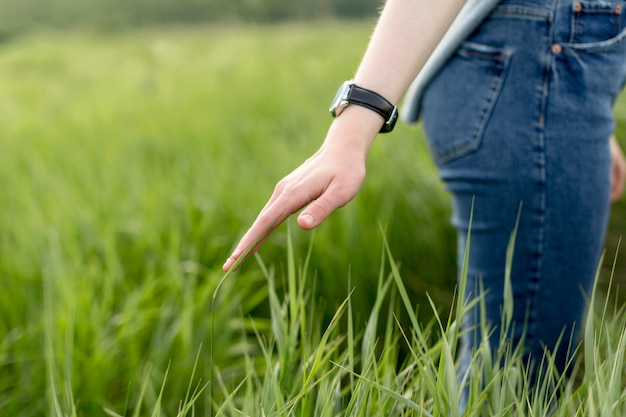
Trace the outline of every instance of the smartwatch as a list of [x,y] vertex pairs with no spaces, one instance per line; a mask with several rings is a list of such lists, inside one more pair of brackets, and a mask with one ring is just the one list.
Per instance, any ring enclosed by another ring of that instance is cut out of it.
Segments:
[[381,128],[380,133],[386,133],[392,131],[398,119],[398,108],[376,92],[357,86],[352,80],[348,80],[341,85],[329,109],[333,117],[337,117],[349,104],[356,104],[367,108],[379,114],[384,118],[385,122]]

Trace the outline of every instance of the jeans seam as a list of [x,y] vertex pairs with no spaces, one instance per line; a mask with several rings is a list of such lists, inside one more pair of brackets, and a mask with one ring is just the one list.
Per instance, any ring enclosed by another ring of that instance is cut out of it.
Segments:
[[[547,203],[546,186],[547,177],[546,170],[545,127],[549,90],[553,72],[554,58],[550,51],[546,51],[545,67],[542,86],[540,91],[539,110],[536,131],[536,142],[533,147],[535,155],[533,155],[533,163],[537,178],[537,200],[532,201],[531,214],[533,218],[530,225],[534,228],[533,232],[534,253],[532,254],[533,264],[529,266],[528,297],[527,341],[532,346],[536,336],[537,314],[537,308],[542,278],[541,274],[543,259],[543,252],[545,236]],[[553,39],[554,33],[554,25],[551,19],[549,28],[548,39]]]
[[547,8],[527,6],[517,5],[501,5],[496,8],[490,17],[512,17],[542,20],[546,20],[551,19],[552,14],[552,10]]

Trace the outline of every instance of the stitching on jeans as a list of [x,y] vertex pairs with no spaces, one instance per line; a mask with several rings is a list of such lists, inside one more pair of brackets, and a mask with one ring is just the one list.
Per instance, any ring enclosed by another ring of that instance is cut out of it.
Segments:
[[512,17],[527,18],[541,20],[552,20],[552,10],[545,8],[516,5],[501,5],[496,8],[490,17]]

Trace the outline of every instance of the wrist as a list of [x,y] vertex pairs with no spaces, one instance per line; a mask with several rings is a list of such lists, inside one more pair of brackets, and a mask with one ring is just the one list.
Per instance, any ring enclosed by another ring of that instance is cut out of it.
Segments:
[[378,133],[383,122],[383,118],[379,115],[364,107],[358,106],[348,106],[342,111],[341,115],[334,119],[329,129],[328,133],[324,142],[324,146],[330,146],[334,147],[338,146],[346,148],[352,153],[356,153],[365,157]]
[[359,86],[354,81],[350,80],[344,82],[338,90],[333,100],[329,109],[333,117],[338,117],[349,105],[356,105],[367,109],[379,115],[383,118],[383,123],[379,130],[380,133],[387,133],[392,131],[398,119],[398,111],[397,107],[380,94],[372,90]]

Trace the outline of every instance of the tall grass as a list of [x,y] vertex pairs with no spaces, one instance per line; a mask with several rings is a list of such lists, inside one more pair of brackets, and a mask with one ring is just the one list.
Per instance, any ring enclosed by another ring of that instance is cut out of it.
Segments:
[[[437,306],[433,305],[434,319],[422,325],[408,296],[389,246],[384,243],[375,305],[364,327],[352,322],[351,329],[362,327],[357,333],[343,331],[338,323],[341,315],[351,316],[350,293],[325,328],[319,326],[320,311],[310,296],[310,279],[307,269],[310,253],[299,263],[289,242],[287,254],[287,287],[280,295],[275,286],[276,272],[257,255],[258,266],[267,279],[272,324],[270,333],[255,332],[263,354],[259,359],[246,355],[246,376],[240,384],[230,389],[221,383],[225,401],[215,405],[216,415],[309,416],[360,416],[383,415],[458,416],[621,416],[626,410],[623,362],[626,352],[623,308],[610,311],[608,301],[596,308],[591,302],[584,332],[584,343],[570,347],[581,352],[572,364],[573,376],[562,375],[556,372],[551,352],[547,351],[538,372],[530,372],[520,346],[511,346],[504,337],[510,327],[512,314],[503,314],[500,344],[495,351],[489,346],[490,329],[483,318],[482,343],[473,354],[469,368],[464,375],[458,376],[456,360],[460,337],[459,324],[463,316],[473,309],[484,310],[482,295],[471,301],[457,298],[454,310],[447,317],[439,315]],[[409,315],[411,325],[405,328],[393,318],[402,310]],[[463,389],[469,393],[466,407],[462,412],[459,406]],[[513,298],[505,295],[503,311],[512,311]],[[380,320],[384,320],[382,333],[375,332]],[[405,357],[401,353],[402,344],[411,353]],[[463,279],[459,293],[463,293]],[[513,235],[510,247],[513,251]]]
[[[212,314],[213,296],[222,277],[220,267],[234,242],[255,216],[277,180],[317,148],[328,124],[328,95],[340,81],[350,77],[366,44],[372,22],[326,23],[305,26],[185,28],[121,33],[107,36],[75,32],[37,34],[5,43],[0,48],[0,311],[0,414],[21,416],[184,415],[378,414],[383,413],[445,414],[458,398],[451,371],[456,347],[454,288],[454,235],[448,223],[449,206],[418,129],[399,126],[393,136],[378,139],[368,163],[368,178],[359,196],[316,231],[315,241],[298,229],[279,228],[265,246],[257,263],[250,261],[220,287]],[[604,399],[620,410],[622,391],[607,386],[620,382],[615,359],[622,353],[621,330],[623,312],[618,302],[590,332],[596,341],[583,383],[569,388],[571,410],[601,413]],[[470,414],[486,401],[526,411],[530,407],[519,382],[524,370],[513,373],[493,370],[489,394],[476,384]],[[617,118],[626,114],[620,100]],[[623,269],[616,265],[616,280]]]

